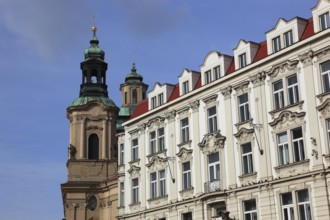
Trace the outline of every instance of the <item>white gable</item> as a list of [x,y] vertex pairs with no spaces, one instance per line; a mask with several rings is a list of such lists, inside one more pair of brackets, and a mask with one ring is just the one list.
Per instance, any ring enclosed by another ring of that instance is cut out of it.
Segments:
[[235,66],[236,70],[239,69],[239,62],[238,60],[240,55],[245,53],[246,55],[246,63],[247,65],[251,64],[258,50],[259,46],[259,44],[254,42],[248,42],[244,40],[240,40],[236,48],[233,50],[234,52]]
[[189,70],[185,68],[182,72],[180,76],[179,77],[179,83],[180,95],[182,95],[184,94],[183,89],[183,83],[188,82],[188,87],[189,85],[188,92],[192,91],[195,87],[198,80],[200,76],[200,73],[193,71]]
[[325,13],[330,12],[330,0],[319,0],[312,10],[313,17],[314,31],[316,33],[320,31],[321,30],[320,25],[319,16]]

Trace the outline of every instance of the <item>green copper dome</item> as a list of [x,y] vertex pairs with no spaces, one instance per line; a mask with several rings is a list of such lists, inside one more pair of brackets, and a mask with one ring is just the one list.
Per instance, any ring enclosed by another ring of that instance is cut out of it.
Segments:
[[87,50],[86,48],[84,53],[85,57],[85,60],[92,59],[99,59],[104,60],[104,58],[105,54],[103,50],[99,48],[98,43],[99,45],[99,42],[96,36],[96,30],[97,30],[95,26],[93,26],[92,29],[93,33],[93,37],[91,41],[90,42],[90,46]]
[[101,103],[107,107],[116,107],[115,103],[110,99],[106,97],[98,96],[88,96],[86,97],[80,97],[74,100],[72,104],[68,107],[73,107],[86,105],[88,103],[92,101],[97,101]]
[[125,82],[143,82],[143,77],[139,74],[136,72],[135,62],[134,64],[133,62],[132,66],[131,73],[130,73],[126,75]]

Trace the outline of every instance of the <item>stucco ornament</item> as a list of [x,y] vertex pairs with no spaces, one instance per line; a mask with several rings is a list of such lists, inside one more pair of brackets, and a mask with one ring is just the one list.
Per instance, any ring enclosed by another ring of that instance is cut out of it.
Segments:
[[204,154],[209,154],[218,151],[218,149],[223,148],[225,143],[226,137],[222,136],[220,132],[220,130],[218,130],[218,131],[206,134],[205,134],[203,139],[198,145]]
[[306,113],[304,112],[300,112],[300,113],[288,111],[282,111],[277,118],[275,118],[273,122],[269,123],[269,125],[277,129],[279,129],[286,128],[286,127],[298,124],[301,124]]
[[155,157],[152,157],[149,163],[145,165],[152,171],[154,171],[164,169],[166,166],[166,160],[167,162],[166,158],[162,158],[158,156],[153,156]]

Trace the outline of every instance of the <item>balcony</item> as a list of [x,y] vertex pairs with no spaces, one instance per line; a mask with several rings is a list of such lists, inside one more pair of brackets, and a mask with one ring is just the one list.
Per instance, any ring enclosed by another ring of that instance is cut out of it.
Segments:
[[213,180],[215,181],[211,181],[204,183],[204,191],[205,193],[209,193],[219,191],[221,190],[221,181],[219,180]]

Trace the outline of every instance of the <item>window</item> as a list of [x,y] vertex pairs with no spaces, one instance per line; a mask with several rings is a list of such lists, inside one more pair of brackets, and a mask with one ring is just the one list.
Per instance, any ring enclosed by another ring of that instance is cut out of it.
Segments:
[[182,164],[183,175],[182,179],[183,177],[183,190],[190,189],[191,187],[191,177],[190,162],[186,162]]
[[124,199],[124,194],[125,190],[124,186],[124,182],[120,182],[120,207],[124,207],[125,206]]
[[133,139],[132,142],[132,161],[137,160],[138,160],[139,156],[138,158],[138,139]]
[[189,122],[188,118],[185,118],[181,120],[181,143],[185,143],[189,141]]
[[123,165],[124,163],[124,144],[120,144],[120,156],[119,161],[120,165]]
[[292,30],[289,31],[285,33],[284,32],[284,37],[285,47],[287,47],[293,44],[293,37]]
[[132,92],[132,104],[137,104],[137,91],[135,88]]
[[182,214],[182,220],[192,220],[192,214],[193,213],[190,212]]
[[217,67],[213,68],[214,76],[214,80],[215,80],[219,79],[221,75],[220,70],[220,66],[215,66]]
[[243,174],[246,174],[253,173],[253,165],[252,148],[251,143],[248,143],[241,145],[242,155],[242,168]]
[[182,83],[182,94],[185,94],[189,92],[189,81],[186,81]]
[[246,93],[242,95],[241,94],[238,98],[239,106],[239,114],[240,122],[243,122],[250,119],[249,111],[248,94]]
[[244,54],[239,55],[239,68],[242,68],[246,66],[247,65],[246,60],[246,53],[242,53]]
[[[300,97],[299,96],[299,92],[297,75],[295,73],[294,75],[288,76],[285,81],[281,80],[277,81],[278,82],[273,83],[273,87],[274,105],[275,109],[279,109],[284,107],[286,105],[292,105],[298,102],[299,102]],[[286,85],[286,90],[285,88]]]
[[88,139],[88,159],[93,160],[98,160],[99,158],[99,139],[97,135],[95,134],[91,134]]
[[274,53],[279,51],[281,49],[281,45],[280,36],[277,37],[276,36],[273,40],[272,38],[273,51]]
[[312,219],[311,214],[310,202],[309,198],[309,194],[307,189],[305,189],[297,192],[298,206],[299,219],[310,220]]
[[320,30],[322,31],[328,28],[329,28],[330,24],[329,12],[325,13],[319,16],[320,26]]
[[212,182],[218,180],[220,180],[220,168],[219,153],[217,152],[209,155],[208,156],[209,177],[209,181]]
[[150,133],[150,150],[151,154],[157,153],[156,152],[156,132],[154,131]]
[[134,178],[133,180],[132,178],[132,203],[138,203],[139,201],[139,183],[138,178]]
[[216,131],[217,131],[217,119],[216,106],[214,106],[212,107],[207,110],[208,116],[208,129],[209,133]]
[[[293,129],[289,132],[286,131],[279,134],[277,136],[278,149],[279,165],[284,165],[293,162],[297,162],[305,160],[305,155],[304,144],[302,128],[298,126],[298,128]],[[291,139],[291,144],[290,142]]]
[[163,93],[162,93],[158,95],[158,106],[160,106],[164,104],[164,102]]
[[245,200],[243,204],[244,208],[244,220],[257,220],[257,215],[256,202],[253,198],[253,200],[246,201]]
[[163,151],[165,148],[165,141],[164,132],[164,128],[160,128],[159,130],[158,128],[158,143],[159,151]]
[[330,92],[330,61],[328,61],[321,64],[321,72],[323,84],[323,92]]
[[207,84],[211,82],[212,81],[211,70],[209,70],[204,73],[205,79],[205,84]]
[[151,191],[150,189],[151,194],[151,198],[155,198],[159,196],[165,196],[166,194],[166,183],[165,170],[160,170],[160,171],[152,173],[150,175]]
[[326,121],[327,131],[328,141],[329,155],[330,153],[330,119],[327,119]]
[[281,195],[282,205],[282,216],[283,220],[294,220],[294,209],[292,197],[292,193],[290,192],[291,193],[286,193]]
[[151,100],[151,109],[153,109],[157,107],[156,97],[152,97]]

